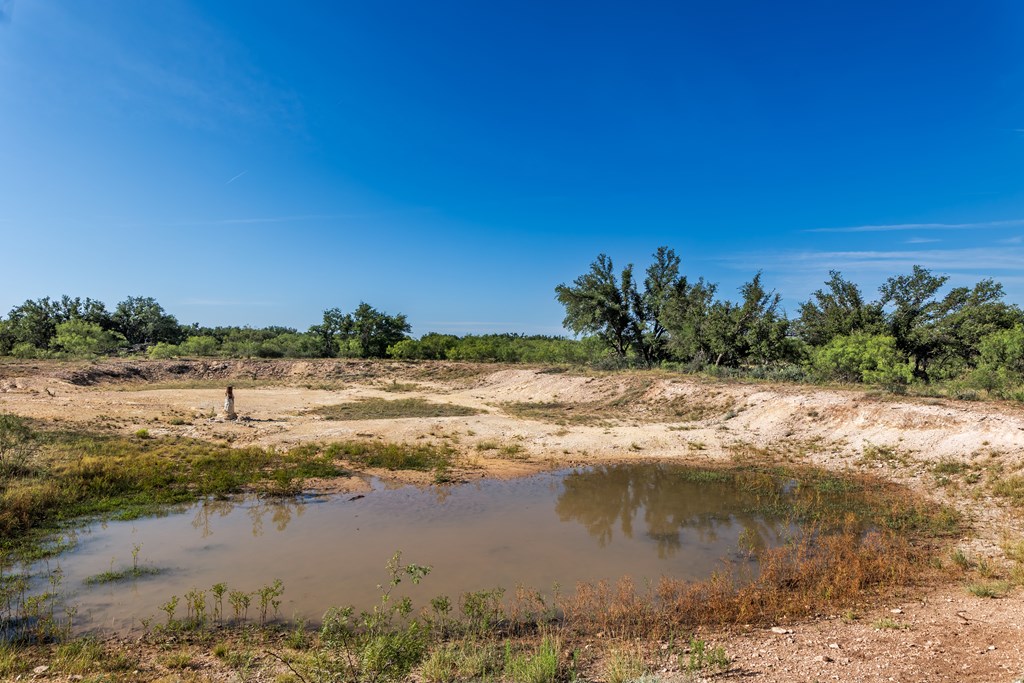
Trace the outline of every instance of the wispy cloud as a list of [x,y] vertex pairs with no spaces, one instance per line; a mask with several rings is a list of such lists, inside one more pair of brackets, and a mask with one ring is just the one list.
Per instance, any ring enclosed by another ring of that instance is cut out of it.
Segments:
[[10,23],[12,19],[13,15],[14,0],[0,0],[0,23]]
[[910,238],[905,241],[906,244],[919,244],[936,243],[942,241],[936,238],[930,238],[916,237],[914,238]]
[[1024,236],[1017,235],[1019,236],[1012,237],[1003,240],[999,240],[999,244],[1015,245],[1024,243]]
[[725,259],[729,263],[746,270],[762,268],[769,269],[773,263],[784,264],[785,270],[798,270],[825,273],[831,270],[896,273],[909,270],[915,265],[946,272],[1014,272],[1024,274],[1024,248],[1004,246],[954,249],[835,251],[825,251],[797,250],[776,252],[771,254],[751,253]]
[[923,230],[958,230],[981,229],[999,229],[1024,226],[1024,219],[1014,219],[1010,220],[961,223],[918,223],[852,226],[842,227],[808,229],[803,232],[820,233],[842,233],[885,232]]
[[225,185],[229,185],[243,176],[247,173],[247,170],[244,170],[240,173],[239,173],[226,182]]

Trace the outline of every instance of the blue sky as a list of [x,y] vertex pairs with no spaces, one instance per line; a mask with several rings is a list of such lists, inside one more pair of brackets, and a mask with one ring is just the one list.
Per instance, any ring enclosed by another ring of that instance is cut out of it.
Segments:
[[416,335],[431,331],[561,333],[562,312],[552,290],[585,271],[598,252],[643,268],[658,245],[675,247],[687,275],[708,277],[729,297],[759,269],[791,312],[837,268],[872,294],[885,278],[921,264],[966,285],[988,276],[1004,282],[1010,301],[1024,304],[1024,3],[1014,2],[411,2],[108,1],[0,0],[0,313],[28,298],[67,293],[115,303],[129,295],[153,296],[185,323],[309,326],[329,307],[353,308],[361,301],[408,315]]

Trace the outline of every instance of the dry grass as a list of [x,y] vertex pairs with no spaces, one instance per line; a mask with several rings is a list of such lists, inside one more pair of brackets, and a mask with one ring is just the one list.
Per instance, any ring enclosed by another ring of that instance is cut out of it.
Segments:
[[707,580],[698,583],[664,578],[653,590],[640,591],[627,576],[613,585],[605,582],[579,584],[575,593],[561,600],[566,628],[578,634],[605,633],[618,638],[643,638],[662,637],[703,627],[743,624],[767,624],[836,610],[862,602],[868,595],[884,593],[919,581],[928,575],[927,553],[891,533],[872,532],[864,535],[850,529],[834,534],[804,533],[800,541],[760,554],[760,574],[753,578],[728,567]]
[[311,410],[307,414],[315,414],[330,420],[362,420],[453,417],[475,415],[481,411],[469,407],[452,404],[438,404],[419,398],[414,398],[391,400],[380,398],[367,398],[356,401],[319,407]]
[[608,400],[575,402],[563,401],[528,402],[509,402],[501,404],[500,408],[507,414],[516,418],[566,425],[611,426],[615,421],[630,420],[646,423],[661,422],[685,422],[700,421],[728,415],[733,404],[732,399],[721,399],[695,400],[684,396],[666,401],[662,400],[649,401],[644,398],[645,391],[634,388]]

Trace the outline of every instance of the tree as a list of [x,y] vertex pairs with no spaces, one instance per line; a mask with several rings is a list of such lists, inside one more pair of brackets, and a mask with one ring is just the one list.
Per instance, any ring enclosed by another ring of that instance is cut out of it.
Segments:
[[661,246],[653,254],[654,262],[647,268],[642,291],[638,289],[633,273],[633,264],[628,264],[617,278],[612,260],[602,253],[591,265],[590,272],[579,277],[569,286],[562,284],[556,287],[556,295],[567,311],[563,325],[577,334],[596,334],[620,357],[624,359],[631,350],[646,365],[653,364],[668,357],[668,334],[663,321],[666,308],[686,281],[679,276],[680,259],[671,248]]
[[315,356],[324,357],[336,357],[339,352],[340,340],[350,336],[352,328],[352,321],[351,316],[342,312],[338,307],[324,310],[321,324],[309,327],[309,333],[314,339]]
[[707,308],[707,315],[701,323],[701,336],[707,358],[710,363],[717,366],[737,367],[750,364],[765,365],[785,358],[787,354],[787,341],[788,321],[778,310],[781,300],[780,294],[764,289],[760,272],[740,288],[743,302],[716,301]]
[[392,316],[377,310],[365,302],[361,302],[352,315],[352,330],[354,339],[358,342],[363,357],[373,357],[382,358],[387,356],[387,348],[405,339],[412,328],[408,323],[405,315],[399,314]]
[[886,316],[887,331],[896,339],[897,348],[913,360],[915,376],[929,382],[935,362],[951,365],[953,373],[977,362],[981,339],[1001,329],[1008,329],[1022,319],[1020,310],[1001,301],[1004,295],[1002,285],[990,279],[980,281],[973,288],[961,287],[952,289],[942,298],[937,297],[949,276],[934,276],[925,268],[914,266],[910,275],[889,278],[881,288],[882,302],[888,309]]
[[322,324],[310,327],[310,334],[315,340],[316,354],[325,357],[334,357],[353,354],[365,357],[386,357],[390,347],[405,339],[411,328],[404,314],[390,315],[379,311],[362,301],[353,313],[344,313],[338,308],[332,308],[324,311]]
[[881,331],[883,323],[883,314],[882,305],[876,302],[870,303],[865,302],[860,290],[856,284],[843,279],[839,272],[832,270],[829,279],[825,284],[827,289],[820,289],[814,292],[811,299],[800,305],[800,316],[797,325],[801,337],[812,346],[823,346],[837,336],[843,336],[862,331],[874,333]]
[[52,300],[48,297],[35,300],[27,300],[22,304],[11,309],[7,318],[0,327],[0,353],[10,353],[14,347],[29,345],[36,349],[48,349],[57,332],[57,325],[72,320],[81,320],[98,325],[105,330],[110,329],[111,321],[103,303],[89,298],[84,300],[63,295],[59,300]]
[[680,259],[671,248],[660,246],[652,257],[656,260],[647,268],[643,294],[638,293],[634,288],[630,293],[631,298],[632,336],[634,343],[645,363],[649,365],[667,357],[667,331],[663,323],[667,306],[679,289],[685,286],[685,280],[680,278],[679,270]]
[[630,347],[630,300],[634,295],[632,281],[632,264],[622,270],[621,287],[615,274],[612,260],[602,252],[591,265],[589,272],[576,278],[571,286],[561,284],[556,287],[556,296],[567,312],[562,324],[576,334],[595,334],[621,358],[625,358]]
[[662,310],[662,322],[667,331],[669,352],[675,357],[699,367],[709,363],[715,356],[711,343],[712,333],[711,316],[717,285],[705,282],[702,277],[691,286],[684,277],[665,303]]
[[160,304],[150,297],[129,297],[125,300],[118,303],[111,317],[114,329],[121,334],[133,345],[151,345],[160,342],[171,344],[178,344],[186,337],[186,332],[179,324],[174,316],[166,313]]

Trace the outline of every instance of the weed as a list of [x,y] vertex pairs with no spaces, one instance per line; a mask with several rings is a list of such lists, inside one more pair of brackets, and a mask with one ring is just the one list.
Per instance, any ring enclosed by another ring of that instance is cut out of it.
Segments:
[[865,442],[862,452],[861,463],[878,463],[893,466],[899,465],[904,466],[908,465],[910,461],[909,457],[893,446],[884,446]]
[[966,571],[972,568],[973,564],[963,551],[962,549],[957,548],[952,551],[951,556],[953,563],[961,569]]
[[460,648],[452,644],[445,644],[432,650],[424,662],[420,671],[422,678],[430,683],[448,683],[458,678],[461,655]]
[[560,653],[560,640],[545,635],[535,652],[514,654],[511,649],[511,645],[506,642],[505,670],[503,675],[514,683],[555,683],[561,679],[564,673]]
[[231,590],[228,594],[228,600],[233,609],[235,623],[247,620],[247,615],[248,609],[251,603],[252,596],[246,592],[238,590]]
[[614,650],[605,666],[605,673],[604,678],[607,683],[630,683],[646,675],[648,670],[643,658],[637,650]]
[[275,579],[273,583],[263,587],[257,591],[260,601],[260,621],[261,625],[265,625],[267,620],[269,608],[273,608],[273,618],[277,617],[281,601],[279,599],[284,590],[281,579]]
[[113,570],[90,576],[83,580],[86,585],[96,585],[119,582],[149,576],[161,574],[164,570],[156,567],[132,567],[113,571]]
[[996,582],[972,583],[967,585],[967,591],[978,597],[989,598],[993,598],[1000,597],[1006,593],[1009,589],[1009,583],[1005,581],[994,581]]
[[38,446],[36,436],[24,418],[10,414],[0,414],[0,482],[5,478],[23,475],[31,472],[31,463],[37,451]]
[[499,588],[464,593],[461,598],[460,610],[465,620],[465,627],[468,632],[480,635],[488,633],[494,625],[500,622],[504,615],[502,601],[505,589]]
[[509,444],[500,448],[500,452],[503,457],[515,458],[520,455],[524,449],[520,444]]
[[1013,475],[999,478],[992,486],[992,491],[997,495],[1008,499],[1011,504],[1015,506],[1024,506],[1024,475]]
[[410,618],[413,608],[410,599],[393,600],[393,591],[407,578],[416,585],[429,573],[431,568],[413,564],[402,565],[400,553],[396,553],[387,564],[389,579],[387,585],[379,585],[380,597],[377,605],[370,611],[363,611],[357,616],[352,607],[330,608],[324,616],[320,634],[321,649],[319,666],[335,672],[342,679],[360,681],[387,681],[404,679],[422,659],[427,649],[427,630],[417,619]]
[[496,450],[499,448],[499,444],[495,441],[489,440],[484,441],[476,443],[476,449],[480,451]]
[[53,667],[57,670],[67,674],[84,674],[98,668],[106,657],[103,646],[95,640],[90,638],[82,638],[58,645],[53,655]]
[[332,444],[325,449],[328,456],[334,458],[343,458],[362,467],[381,468],[392,470],[415,470],[419,471],[446,470],[451,467],[454,450],[447,446],[436,446],[429,444],[387,444],[368,441],[352,441]]
[[142,428],[134,432],[134,436],[139,439],[147,439],[151,438],[150,434],[148,429]]
[[176,670],[187,669],[193,666],[192,658],[189,652],[183,650],[179,650],[164,655],[158,660],[161,664],[169,669]]
[[727,671],[732,661],[726,654],[724,647],[718,646],[710,649],[706,641],[693,637],[690,642],[688,659],[685,667],[688,672],[695,672],[713,669]]

